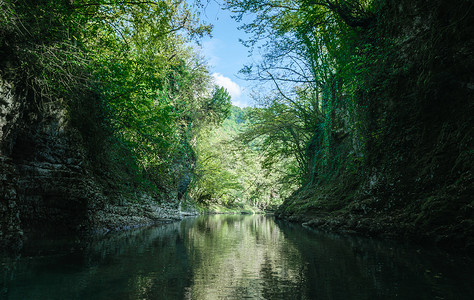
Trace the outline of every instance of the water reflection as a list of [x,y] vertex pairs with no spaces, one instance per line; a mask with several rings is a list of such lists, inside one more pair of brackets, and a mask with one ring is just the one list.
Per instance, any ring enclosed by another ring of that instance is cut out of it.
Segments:
[[190,218],[181,222],[157,227],[112,234],[103,238],[73,240],[46,239],[32,240],[17,258],[0,258],[0,299],[244,299],[474,299],[474,265],[471,260],[447,254],[443,252],[366,239],[330,235],[307,230],[300,227],[278,222],[263,216],[220,216]]
[[5,259],[1,260],[3,272],[0,299],[6,299],[184,299],[184,291],[191,279],[190,267],[182,238],[180,223],[158,227],[124,232],[92,240],[37,241],[29,244],[20,257],[15,259]]
[[193,283],[188,290],[187,297],[191,299],[240,299],[245,298],[274,299],[275,294],[285,299],[292,298],[301,290],[304,283],[304,272],[305,266],[300,253],[296,247],[290,243],[286,242],[284,236],[275,222],[262,216],[251,217],[241,216],[217,216],[213,218],[201,218],[196,221],[196,225],[187,232],[187,247],[190,261],[193,267]]

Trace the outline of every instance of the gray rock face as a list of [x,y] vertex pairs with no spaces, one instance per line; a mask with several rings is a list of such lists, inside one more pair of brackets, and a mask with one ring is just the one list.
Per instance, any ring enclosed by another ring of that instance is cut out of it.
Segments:
[[13,85],[2,79],[0,83],[0,248],[20,248],[23,231],[39,230],[76,231],[87,226],[88,215],[104,206],[105,200],[101,188],[94,180],[88,170],[80,134],[68,125],[66,111],[61,101],[40,104],[32,102],[27,94],[14,89]]
[[90,221],[89,229],[94,233],[104,234],[113,231],[119,231],[160,223],[166,223],[178,220],[181,220],[184,214],[177,209],[158,205],[152,200],[143,200],[139,203],[133,203],[126,206],[121,206],[108,204],[107,203],[103,209],[94,211],[89,215]]
[[5,152],[9,153],[11,149],[13,132],[14,132],[16,122],[19,117],[21,104],[14,95],[12,85],[0,78],[0,249],[5,248],[13,249],[21,247],[21,237],[23,233],[21,229],[21,224],[19,216],[17,182],[18,174],[10,157],[4,155]]
[[0,242],[0,251],[2,248],[15,249],[21,248],[22,242],[22,237],[23,233],[21,229],[21,224],[19,216],[20,212],[17,204],[18,196],[15,179],[17,178],[17,174],[15,170],[9,162],[7,157],[0,155]]
[[55,109],[51,109],[41,116],[41,121],[24,120],[27,126],[23,126],[13,148],[12,157],[19,174],[18,186],[19,194],[18,200],[22,214],[21,220],[26,224],[38,227],[58,227],[68,230],[75,230],[86,217],[90,204],[99,204],[104,202],[101,190],[96,184],[88,171],[84,152],[81,148],[80,134],[69,128],[63,119],[64,114],[59,106]]
[[[61,100],[38,103],[25,92],[17,88],[11,83],[0,77],[0,250],[22,248],[23,235],[31,231],[78,232],[104,233],[158,223],[181,219],[182,215],[179,209],[157,205],[152,197],[137,191],[135,199],[121,199],[121,201],[110,201],[105,195],[112,194],[96,178],[89,165],[81,134],[69,124],[65,103]],[[176,195],[167,195],[176,199]],[[115,206],[110,203],[120,203]]]
[[77,230],[84,226],[84,222],[91,210],[97,209],[104,205],[105,199],[101,190],[88,171],[80,134],[68,125],[65,107],[61,101],[45,103],[33,103],[27,94],[14,89],[13,85],[4,80],[0,80],[0,234],[2,243],[9,247],[20,239],[23,231],[49,229],[71,231]]

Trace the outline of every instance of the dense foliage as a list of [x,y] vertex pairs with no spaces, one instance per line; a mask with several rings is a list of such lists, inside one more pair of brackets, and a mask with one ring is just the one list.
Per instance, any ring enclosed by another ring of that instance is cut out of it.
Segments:
[[376,57],[369,57],[368,52],[373,56],[377,55],[376,49],[368,50],[369,45],[360,38],[363,28],[369,26],[378,7],[371,1],[323,1],[319,2],[295,1],[228,1],[228,8],[234,10],[237,19],[241,20],[245,14],[255,14],[255,20],[241,27],[253,36],[247,43],[251,50],[259,49],[264,51],[263,58],[260,63],[248,66],[242,69],[242,73],[255,80],[270,82],[274,87],[274,92],[261,97],[260,102],[262,109],[254,116],[258,121],[243,136],[247,141],[263,135],[266,142],[267,157],[277,160],[281,157],[291,156],[297,161],[300,184],[311,184],[337,173],[341,158],[336,147],[337,142],[351,132],[358,141],[354,148],[351,159],[354,165],[364,158],[363,143],[359,137],[364,129],[362,124],[355,119],[360,118],[361,100],[358,94],[364,82],[364,73],[370,69],[370,61]]
[[360,218],[376,219],[370,230],[380,234],[382,223],[393,234],[421,233],[417,228],[423,228],[424,233],[447,242],[472,236],[474,225],[472,210],[472,185],[473,105],[472,78],[474,30],[472,20],[474,12],[472,1],[329,0],[320,1],[228,0],[227,7],[234,12],[237,20],[246,21],[241,27],[252,36],[245,44],[263,56],[261,62],[242,68],[243,75],[272,87],[272,92],[260,96],[261,105],[255,116],[256,121],[242,136],[243,140],[263,139],[268,160],[277,161],[282,158],[292,156],[299,166],[296,173],[302,187],[279,208],[282,215],[312,214],[329,217],[314,222],[329,227],[364,230]]
[[225,90],[214,87],[206,65],[189,43],[210,32],[211,26],[200,23],[195,9],[186,2],[161,0],[147,1],[114,1],[93,0],[49,1],[10,0],[0,2],[1,19],[0,54],[6,63],[2,67],[3,76],[13,76],[18,88],[30,94],[30,99],[40,111],[45,109],[47,103],[62,102],[67,106],[71,124],[81,132],[91,161],[99,176],[129,186],[131,192],[139,185],[162,191],[162,195],[176,194],[186,189],[195,159],[191,143],[199,127],[209,123],[218,123],[227,117],[230,101]]
[[471,0],[226,0],[225,5],[251,37],[244,44],[262,57],[261,61],[243,68],[242,74],[259,83],[258,107],[244,110],[231,106],[228,92],[213,85],[205,64],[189,45],[192,40],[210,32],[211,26],[200,23],[195,8],[184,1],[157,0],[147,1],[89,0],[0,0],[0,76],[15,80],[15,88],[27,95],[31,110],[45,111],[54,103],[66,107],[71,125],[80,131],[96,176],[110,185],[121,185],[110,190],[134,191],[146,187],[165,197],[182,198],[191,183],[190,198],[204,205],[216,204],[241,207],[245,204],[266,208],[285,200],[279,210],[282,215],[312,214],[318,216],[316,223],[351,230],[364,230],[364,219],[375,220],[371,229],[380,234],[382,225],[392,233],[423,232],[446,242],[470,239],[474,246],[473,183],[473,82],[474,8]]
[[240,108],[232,105],[230,116],[219,126],[210,126],[200,131],[196,148],[197,158],[196,176],[193,182],[190,194],[203,208],[212,209],[219,206],[233,210],[244,209],[255,209],[259,210],[276,208],[296,187],[292,172],[294,163],[290,156],[278,162],[268,163],[263,151],[264,141],[260,140],[249,142],[240,140],[237,136],[255,124],[252,115],[258,110],[251,108]]

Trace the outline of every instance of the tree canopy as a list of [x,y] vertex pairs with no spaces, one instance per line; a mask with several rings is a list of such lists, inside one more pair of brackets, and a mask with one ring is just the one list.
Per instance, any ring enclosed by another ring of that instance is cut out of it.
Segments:
[[1,55],[10,63],[9,72],[23,75],[16,77],[31,93],[39,109],[45,102],[66,100],[72,124],[81,131],[91,157],[99,169],[107,169],[102,164],[129,166],[127,174],[147,180],[161,189],[175,190],[187,173],[192,172],[194,157],[192,142],[198,129],[208,123],[220,123],[229,114],[230,98],[225,90],[214,86],[207,66],[202,57],[191,45],[201,37],[210,33],[212,26],[200,22],[197,10],[185,1],[154,0],[150,1],[86,0],[59,1],[45,0],[37,1],[21,0],[0,1],[2,13]]

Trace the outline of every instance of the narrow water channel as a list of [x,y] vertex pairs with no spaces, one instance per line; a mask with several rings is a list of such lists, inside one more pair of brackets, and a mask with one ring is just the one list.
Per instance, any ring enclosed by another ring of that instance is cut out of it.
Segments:
[[473,260],[434,249],[429,249],[390,242],[320,233],[262,216],[218,215],[185,219],[178,223],[111,234],[104,237],[86,240],[72,239],[45,239],[31,240],[19,256],[12,258],[0,257],[1,269],[0,299],[289,299],[474,299],[474,265]]

